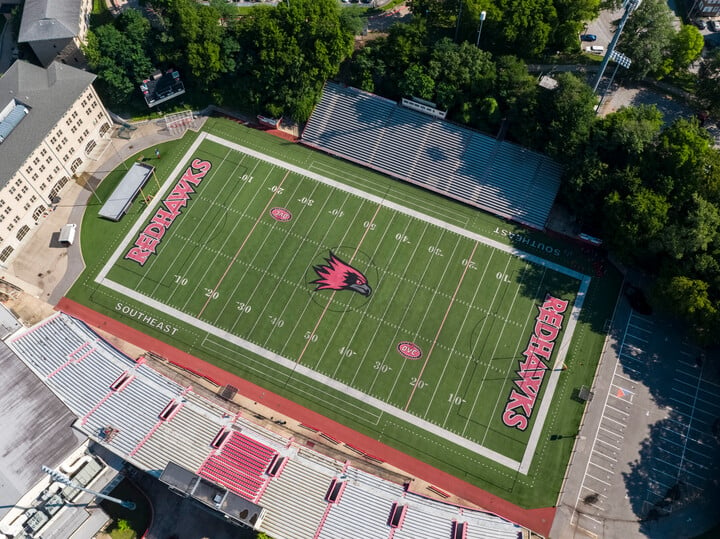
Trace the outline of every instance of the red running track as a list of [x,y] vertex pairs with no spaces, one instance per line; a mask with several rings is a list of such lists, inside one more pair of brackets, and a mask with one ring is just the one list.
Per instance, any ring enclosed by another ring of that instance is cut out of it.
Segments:
[[67,298],[62,298],[55,308],[143,349],[160,355],[176,365],[211,381],[220,386],[233,385],[244,396],[282,413],[300,422],[314,427],[336,439],[351,445],[392,465],[441,489],[452,493],[502,517],[547,537],[550,532],[556,509],[552,507],[533,509],[524,509],[393,448],[263,388],[182,351]]

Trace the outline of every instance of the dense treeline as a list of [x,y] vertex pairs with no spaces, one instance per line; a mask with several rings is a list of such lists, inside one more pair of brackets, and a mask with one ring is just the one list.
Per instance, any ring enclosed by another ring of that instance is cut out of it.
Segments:
[[[412,0],[413,21],[393,26],[386,37],[375,39],[353,52],[353,36],[362,26],[349,10],[342,11],[335,0],[291,0],[276,7],[257,6],[251,16],[237,17],[223,0],[212,0],[208,6],[191,0],[155,0],[148,18],[137,11],[126,11],[112,23],[92,30],[86,52],[92,69],[98,73],[98,86],[109,103],[117,105],[138,97],[137,85],[155,67],[180,69],[190,89],[209,100],[275,116],[286,115],[303,122],[319,98],[324,81],[333,78],[390,98],[416,96],[436,102],[455,121],[495,134],[502,127],[507,138],[544,152],[567,165],[560,200],[575,213],[583,231],[602,237],[613,254],[657,277],[654,292],[656,302],[688,322],[702,344],[720,342],[720,176],[720,156],[707,133],[694,119],[681,119],[664,126],[660,113],[653,107],[628,108],[602,118],[595,117],[596,98],[585,80],[568,73],[556,75],[556,89],[541,89],[518,54],[529,60],[549,49],[577,50],[582,21],[597,14],[597,0],[495,0],[481,5],[488,14],[481,37],[481,48],[476,45],[480,4],[467,0],[455,3],[438,0]],[[699,53],[694,29],[672,30],[660,0],[645,0],[628,31],[623,50],[639,60],[632,76],[661,75],[684,69]],[[701,68],[698,94],[709,111],[720,111],[720,55]],[[652,32],[658,43],[649,43],[648,32]]]

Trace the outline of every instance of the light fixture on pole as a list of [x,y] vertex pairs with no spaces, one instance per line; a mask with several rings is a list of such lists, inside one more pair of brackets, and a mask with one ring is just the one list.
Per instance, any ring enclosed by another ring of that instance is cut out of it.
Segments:
[[480,16],[480,20],[477,38],[476,43],[476,47],[479,47],[479,45],[483,24],[483,23],[486,18],[486,11],[481,11]]
[[609,59],[616,62],[616,65],[611,77],[607,85],[601,94],[600,99],[596,108],[596,112],[599,113],[606,94],[611,87],[619,67],[629,69],[632,62],[631,59],[619,51],[615,49],[609,53]]
[[124,501],[117,498],[111,497],[87,488],[82,487],[75,483],[74,481],[64,474],[54,469],[45,466],[41,466],[42,471],[50,476],[55,481],[66,485],[81,491],[90,493],[98,497],[118,504],[130,510],[134,510],[136,507],[135,503],[128,501]]

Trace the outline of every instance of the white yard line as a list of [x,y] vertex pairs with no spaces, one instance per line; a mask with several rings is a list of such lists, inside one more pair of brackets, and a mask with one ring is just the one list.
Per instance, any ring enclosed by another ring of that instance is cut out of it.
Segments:
[[[208,333],[260,356],[358,400],[362,401],[382,411],[434,434],[523,474],[528,473],[559,380],[561,368],[567,355],[577,321],[590,284],[590,277],[555,263],[522,251],[399,204],[344,184],[210,134],[201,133],[190,147],[184,158],[180,160],[157,194],[153,204],[147,207],[96,277],[95,282]],[[108,279],[107,275],[112,267],[123,254],[161,202],[165,192],[175,184],[186,163],[204,140],[217,143],[277,166],[313,179],[342,191],[356,195],[385,207],[512,255],[516,257],[579,280],[580,286],[550,375],[522,460],[516,461],[382,401],[282,356],[211,325]]]

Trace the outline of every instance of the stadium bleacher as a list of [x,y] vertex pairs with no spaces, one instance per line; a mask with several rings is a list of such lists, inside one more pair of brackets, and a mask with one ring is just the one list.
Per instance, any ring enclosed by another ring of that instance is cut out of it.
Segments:
[[301,142],[309,146],[358,163],[396,178],[412,183],[483,210],[537,229],[544,228],[559,188],[562,170],[560,165],[546,156],[505,141],[499,141],[493,138],[401,106],[390,100],[353,88],[327,82],[321,99],[303,131]]
[[[140,469],[159,477],[167,466],[178,465],[226,488],[266,510],[259,529],[278,539],[309,539],[339,537],[355,537],[358,529],[363,529],[363,537],[393,537],[397,539],[451,538],[454,518],[466,522],[468,539],[517,539],[519,527],[493,515],[440,502],[408,492],[400,485],[384,480],[297,444],[209,401],[156,372],[140,360],[134,361],[107,343],[83,323],[63,313],[58,313],[34,327],[17,333],[5,343],[78,417],[74,427]],[[389,515],[394,503],[407,505],[397,528],[390,528]],[[328,503],[326,496],[334,480],[342,482],[343,492],[334,503]],[[267,468],[276,456],[283,456],[282,472],[272,478]],[[211,445],[222,429],[231,432],[216,448]],[[170,404],[178,406],[165,420],[159,416]],[[103,434],[109,426],[113,428],[112,435]]]

